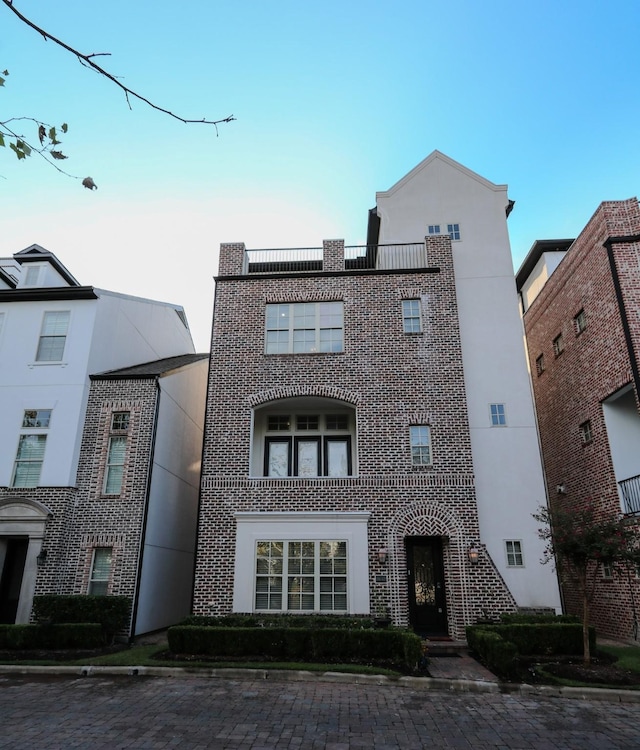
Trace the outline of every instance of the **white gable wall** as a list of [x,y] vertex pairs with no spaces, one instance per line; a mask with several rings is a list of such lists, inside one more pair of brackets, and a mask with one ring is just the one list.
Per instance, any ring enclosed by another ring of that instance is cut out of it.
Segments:
[[[441,154],[435,152],[388,191],[377,194],[378,214],[381,218],[380,243],[417,242],[428,233],[428,225],[439,224],[442,233],[446,235],[448,223],[459,223],[461,240],[452,242],[465,380],[481,534],[492,558],[520,606],[560,606],[557,583],[551,568],[539,566],[543,546],[537,535],[537,524],[531,516],[546,499],[530,385],[527,368],[506,220],[507,186],[492,184]],[[525,559],[525,568],[509,568],[506,561],[505,540],[521,540]],[[490,403],[505,404],[507,427],[490,427]],[[437,435],[433,436],[436,451]]]

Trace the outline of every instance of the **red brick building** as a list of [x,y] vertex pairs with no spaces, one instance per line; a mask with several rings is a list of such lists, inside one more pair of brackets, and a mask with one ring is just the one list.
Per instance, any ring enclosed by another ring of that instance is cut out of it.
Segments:
[[[591,501],[606,516],[624,515],[635,525],[640,515],[640,210],[637,198],[602,203],[576,240],[543,241],[535,243],[517,276],[517,285],[522,297],[528,352],[539,424],[546,478],[551,502],[579,507]],[[599,573],[592,609],[593,622],[601,633],[624,638],[637,638],[640,607],[640,583],[636,571],[617,571],[606,568]],[[564,603],[569,612],[580,613],[580,603],[569,582],[563,584]]]

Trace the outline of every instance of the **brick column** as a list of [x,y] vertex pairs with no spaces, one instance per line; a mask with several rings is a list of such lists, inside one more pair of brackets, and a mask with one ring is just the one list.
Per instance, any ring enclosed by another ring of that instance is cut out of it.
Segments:
[[323,240],[323,271],[343,271],[345,267],[344,260],[344,240]]
[[245,264],[245,243],[221,243],[220,247],[218,273],[219,276],[227,276],[242,275],[246,273]]

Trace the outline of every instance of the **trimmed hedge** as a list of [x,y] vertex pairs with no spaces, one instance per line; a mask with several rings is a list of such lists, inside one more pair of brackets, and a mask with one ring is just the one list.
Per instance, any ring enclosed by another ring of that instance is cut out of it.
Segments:
[[502,624],[535,624],[558,623],[581,623],[581,621],[576,615],[534,614],[512,613],[504,613],[500,615],[500,620]]
[[287,661],[350,662],[366,662],[372,660],[386,660],[414,669],[422,657],[422,641],[418,636],[407,631],[372,629],[276,627],[217,627],[190,625],[178,625],[168,629],[168,641],[170,650],[177,654],[196,654],[217,657],[238,657]]
[[25,625],[0,625],[0,649],[10,650],[59,649],[87,649],[100,648],[103,644],[103,632],[99,623],[72,623],[70,624],[40,625],[31,624]]
[[313,615],[281,614],[277,615],[233,614],[234,615],[210,616],[191,616],[182,621],[179,625],[190,625],[206,627],[255,628],[291,628],[314,629],[370,629],[377,626],[374,620],[368,616]]
[[[468,645],[493,672],[503,679],[517,678],[520,668],[519,655],[533,656],[568,655],[581,655],[583,651],[583,640],[582,623],[554,620],[529,623],[517,622],[510,624],[482,625],[468,626],[466,632]],[[595,628],[590,627],[589,632],[591,648],[595,651],[596,637]]]
[[41,595],[34,597],[33,612],[35,620],[39,623],[44,624],[77,623],[99,623],[102,628],[105,640],[110,643],[116,634],[127,627],[129,621],[130,607],[130,598],[123,596],[61,595]]

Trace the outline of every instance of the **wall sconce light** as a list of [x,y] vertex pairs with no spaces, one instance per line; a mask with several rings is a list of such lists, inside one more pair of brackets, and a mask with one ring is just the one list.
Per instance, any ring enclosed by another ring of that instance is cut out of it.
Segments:
[[381,565],[385,565],[387,561],[388,555],[388,548],[384,547],[378,550],[378,558],[379,562]]
[[557,493],[557,494],[564,495],[566,494],[566,486],[564,483],[557,485],[556,489]]
[[467,551],[468,559],[471,565],[477,565],[479,561],[479,550],[475,545],[471,545]]
[[46,562],[47,556],[47,550],[43,548],[39,553],[36,558],[36,561],[38,566],[42,566]]

